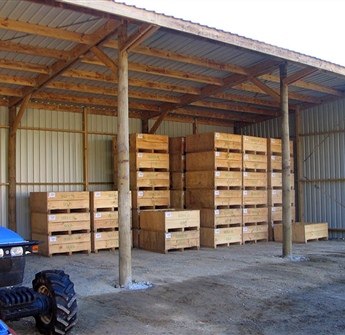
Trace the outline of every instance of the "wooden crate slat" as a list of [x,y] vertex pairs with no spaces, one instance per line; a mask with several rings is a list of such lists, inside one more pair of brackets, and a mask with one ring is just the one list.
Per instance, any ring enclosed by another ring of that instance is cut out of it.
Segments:
[[252,205],[266,205],[267,207],[267,190],[244,190],[243,192],[242,190],[243,196],[243,206]]
[[170,154],[169,159],[169,168],[171,172],[184,172],[186,169],[186,156],[184,153],[183,155],[179,154]]
[[168,136],[164,135],[150,134],[137,133],[135,134],[130,134],[130,150],[132,150],[137,151],[141,149],[146,150],[144,149],[151,150],[164,151],[168,152],[169,150],[169,140]]
[[252,152],[267,154],[267,138],[256,137],[252,136],[243,136],[243,153]]
[[215,189],[219,187],[235,187],[242,188],[242,173],[237,171],[186,171],[186,188],[194,188],[192,189],[200,188],[204,189],[207,188],[211,188]]
[[234,244],[242,244],[242,227],[218,228],[211,228],[201,227],[200,234],[200,242],[201,246],[206,247],[216,248],[217,246],[227,244],[227,245]]
[[186,140],[186,138],[184,137],[169,137],[169,152],[170,154],[183,155],[185,154]]
[[91,238],[91,247],[92,252],[97,252],[98,250],[105,249],[114,249],[119,247],[119,232],[117,231],[103,231],[101,232],[96,232],[92,233]]
[[171,172],[170,175],[170,188],[172,189],[183,190],[186,186],[186,174],[183,172]]
[[169,207],[170,205],[170,192],[169,190],[159,191],[154,190],[152,191],[138,191],[132,192],[132,208],[137,208],[149,206],[165,206]]
[[117,208],[118,206],[118,191],[92,191],[90,193],[91,211],[97,211],[97,209],[104,208]]
[[101,211],[103,212],[93,212],[91,215],[91,227],[92,231],[96,231],[100,229],[104,229],[117,228],[118,226],[118,211],[111,211],[105,212]]
[[170,204],[172,208],[177,209],[184,209],[185,207],[185,190],[170,190]]
[[267,173],[263,172],[243,172],[243,188],[252,187],[267,188]]
[[54,232],[70,231],[83,230],[90,230],[90,213],[69,213],[55,214],[37,213],[33,212],[31,215],[31,229],[33,233],[48,235]]
[[268,224],[268,208],[266,207],[264,208],[247,208],[243,209],[243,225],[245,225],[248,223],[259,223],[259,222]]
[[251,225],[248,225],[243,227],[243,244],[247,242],[249,242],[268,241],[268,224],[255,224]]
[[194,209],[203,208],[214,208],[220,206],[242,206],[242,190],[225,190],[203,189],[186,189],[186,204],[187,208],[196,208]]
[[232,225],[242,225],[242,208],[220,209],[202,208],[200,214],[200,223],[201,227],[217,228],[217,226]]

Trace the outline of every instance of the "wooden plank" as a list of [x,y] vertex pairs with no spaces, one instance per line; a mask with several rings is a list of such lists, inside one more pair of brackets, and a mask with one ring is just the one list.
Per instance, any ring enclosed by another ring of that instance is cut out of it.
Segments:
[[[278,207],[282,205],[282,191],[281,189],[277,189],[275,190],[268,190],[268,202],[269,206],[274,206]],[[295,194],[293,191],[291,194],[291,205],[293,206],[295,203]]]
[[230,208],[233,206],[242,206],[242,190],[225,190],[203,189],[186,189],[186,207],[189,208],[199,209],[200,208],[213,208],[215,209],[224,207],[225,208]]
[[186,168],[186,156],[181,154],[170,154],[169,157],[169,167],[171,172],[185,172]]
[[204,151],[206,152],[186,153],[186,171],[208,171],[212,170],[237,171],[242,171],[242,153],[233,153],[214,151]]
[[89,193],[91,194],[90,195],[91,211],[96,211],[103,208],[111,208],[115,209],[118,208],[118,191],[93,191]]
[[153,231],[141,230],[139,236],[139,245],[141,249],[162,253],[166,253],[171,250],[183,250],[193,248],[199,249],[200,245],[200,234],[199,230],[193,230],[182,232],[173,232],[169,233]]
[[244,190],[243,192],[242,190],[243,196],[243,206],[247,206],[254,205],[252,206],[260,205],[267,206],[267,190]]
[[143,169],[147,169],[164,170],[169,171],[169,154],[167,153],[159,153],[131,152],[130,155],[130,169],[133,171],[137,171]]
[[180,190],[184,190],[186,186],[186,174],[183,172],[170,172],[170,187],[171,189]]
[[268,165],[267,156],[263,155],[249,154],[243,154],[243,170],[246,171],[259,171],[264,172],[262,171],[267,171],[268,167]]
[[130,176],[130,186],[132,190],[144,189],[146,188],[157,189],[161,188],[168,189],[170,184],[169,173],[168,171],[131,171]]
[[185,207],[185,191],[183,190],[170,190],[170,203],[172,208],[177,209],[184,209]]
[[242,188],[242,173],[237,171],[186,171],[186,188],[197,189],[203,189],[210,188],[216,189],[229,188],[227,189],[234,188]]
[[162,206],[166,208],[170,207],[170,190],[160,191],[153,190],[155,191],[142,191],[132,192],[132,208],[137,209],[141,208],[142,207],[153,207]]
[[[291,224],[292,228],[292,243],[306,243],[312,240],[328,240],[328,223],[305,223],[297,222]],[[274,224],[274,240],[277,242],[282,242],[283,238],[282,233],[283,233],[282,224]]]
[[33,233],[32,235],[32,239],[35,240],[43,241],[43,243],[39,245],[39,254],[50,257],[54,254],[66,253],[71,254],[74,252],[86,251],[84,252],[90,253],[91,249],[91,234],[89,233],[76,234],[62,235],[57,235],[51,236]]
[[267,189],[267,173],[263,172],[243,172],[243,187],[244,189],[249,188],[254,188],[252,187],[263,189]]
[[72,231],[85,230],[90,230],[90,213],[67,213],[57,214],[35,213],[31,213],[31,229],[32,233],[47,235],[51,235],[51,233],[60,232]]
[[118,211],[103,211],[101,212],[95,212],[91,213],[91,227],[92,231],[97,232],[98,230],[105,229],[111,229],[118,228]]
[[97,252],[100,250],[109,249],[113,250],[118,248],[119,246],[119,232],[114,230],[115,231],[109,231],[95,232],[91,234],[91,251],[93,252]]
[[246,225],[243,229],[243,244],[248,243],[246,242],[251,242],[268,241],[268,224],[253,224],[251,225]]
[[262,224],[263,223],[268,224],[268,209],[269,208],[266,207],[262,208],[247,208],[243,209],[243,225],[247,225],[249,223],[258,223]]
[[206,247],[216,248],[217,246],[226,245],[228,246],[234,244],[242,244],[242,227],[218,228],[208,228],[202,227],[200,230],[200,242],[201,246]]
[[218,209],[202,208],[200,214],[200,223],[201,227],[218,228],[226,226],[235,226],[242,225],[242,208],[222,209]]
[[169,140],[168,136],[164,135],[148,134],[141,134],[138,133],[134,134],[130,134],[130,151],[150,150],[164,152],[166,153],[169,152]]
[[263,138],[251,136],[243,136],[243,152],[245,153],[250,152],[248,153],[253,152],[267,154],[267,138]]
[[186,150],[185,151],[186,143],[186,138],[184,137],[169,137],[169,153],[172,154],[180,155],[184,155]]
[[140,212],[140,228],[144,230],[167,232],[178,229],[179,230],[184,231],[191,228],[199,229],[200,225],[200,210],[170,210],[148,210]]
[[223,149],[230,152],[234,151],[237,152],[241,152],[242,148],[242,136],[234,134],[222,133],[214,132],[216,133],[212,133],[196,134],[186,136],[186,152],[214,151],[219,151]]
[[64,210],[79,209],[84,209],[88,211],[90,206],[89,201],[89,192],[30,192],[30,208],[32,212],[37,212],[46,213],[52,210],[59,210],[66,209]]

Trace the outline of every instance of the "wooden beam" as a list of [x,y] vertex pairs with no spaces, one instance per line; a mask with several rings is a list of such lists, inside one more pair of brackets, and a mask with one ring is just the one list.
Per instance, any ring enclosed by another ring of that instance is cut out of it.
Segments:
[[36,82],[37,81],[33,78],[24,77],[9,75],[1,75],[0,73],[0,82],[2,83],[14,85],[31,86],[31,87],[35,86]]
[[[90,44],[86,45],[79,45],[69,52],[69,59],[65,61],[59,61],[55,63],[52,67],[52,73],[49,75],[41,74],[37,79],[37,85],[32,88],[25,88],[22,92],[24,97],[38,90],[45,85],[50,81],[59,75],[69,67],[78,61],[79,57],[89,51],[91,47],[96,45],[113,34],[117,30],[118,26],[118,21],[108,21],[90,36]],[[19,98],[15,98],[10,100],[10,105],[12,106],[17,104],[22,100]]]
[[252,83],[258,87],[263,91],[270,96],[276,101],[280,101],[280,95],[275,91],[265,84],[258,79],[254,77],[249,77],[249,78]]
[[51,69],[47,66],[39,65],[26,62],[20,62],[3,59],[0,59],[0,68],[23,71],[37,73],[45,74],[49,74]]
[[193,123],[193,134],[198,134],[198,122],[196,118]]
[[88,165],[89,161],[88,156],[88,108],[83,107],[82,110],[83,116],[82,120],[83,132],[83,162],[84,182],[84,191],[89,191],[89,180]]
[[107,54],[98,47],[94,46],[89,49],[94,53],[97,58],[107,67],[116,75],[118,70],[118,66],[117,62],[112,60]]
[[290,85],[306,77],[319,71],[318,69],[310,67],[305,68],[289,76],[284,79],[286,85]]
[[297,153],[297,167],[298,189],[298,197],[297,202],[298,214],[298,218],[299,222],[305,222],[304,196],[304,185],[302,181],[301,181],[304,175],[303,173],[304,169],[303,155],[303,137],[301,136],[302,130],[302,113],[298,108],[295,113],[296,131]]
[[158,128],[170,111],[175,110],[182,107],[202,99],[208,96],[213,95],[219,93],[228,88],[233,87],[246,81],[249,75],[254,77],[261,75],[270,71],[278,65],[277,61],[268,60],[254,65],[246,69],[247,75],[233,74],[223,79],[222,80],[222,86],[220,87],[214,85],[210,85],[204,86],[201,90],[201,94],[197,96],[186,94],[181,98],[181,103],[175,104],[168,103],[161,106],[161,114],[155,123],[152,127],[149,133],[155,133]]
[[10,136],[14,136],[23,116],[29,102],[31,97],[31,95],[27,95],[24,99],[20,107],[18,114],[17,114],[15,119],[11,128],[11,132]]
[[16,216],[16,132],[12,131],[13,127],[16,117],[16,108],[12,106],[9,110],[9,123],[10,127],[8,143],[8,176],[9,180],[8,195],[8,228],[14,231],[17,231]]
[[74,42],[80,44],[90,44],[90,35],[75,32],[60,28],[55,28],[34,24],[24,22],[17,20],[11,20],[7,18],[0,18],[0,29],[12,30],[12,31],[25,33],[28,34],[42,36],[51,38],[64,40]]
[[150,24],[142,24],[138,29],[136,32],[132,33],[132,34],[121,46],[120,52],[124,50],[128,52],[130,51],[138,45],[144,40],[150,36],[156,31],[160,28],[158,26],[154,26]]

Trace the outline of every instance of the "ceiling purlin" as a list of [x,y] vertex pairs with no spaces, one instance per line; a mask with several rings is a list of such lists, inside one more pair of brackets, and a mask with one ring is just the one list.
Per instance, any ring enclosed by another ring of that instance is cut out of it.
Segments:
[[255,77],[251,76],[248,77],[251,82],[258,87],[264,92],[273,98],[274,100],[279,102],[280,100],[280,94],[279,94],[264,83]]
[[[79,57],[89,51],[91,47],[96,45],[116,32],[119,25],[118,21],[112,20],[114,21],[107,21],[107,23],[101,27],[92,34],[89,37],[90,44],[84,45],[85,44],[80,44],[70,51],[69,55],[69,59],[66,61],[59,61],[55,63],[52,67],[52,72],[48,75],[42,74],[37,77],[37,82],[35,87],[24,88],[22,91],[23,97],[25,97],[30,94],[38,90],[45,85],[50,81],[54,79],[64,71],[70,67],[79,60]],[[10,107],[14,106],[22,100],[19,98],[15,98],[10,100]]]
[[311,67],[307,67],[283,79],[284,84],[289,85],[290,85],[308,76],[317,72],[318,72],[318,69]]
[[258,76],[268,72],[275,68],[279,65],[279,61],[275,60],[265,60],[246,69],[247,75],[236,74],[232,74],[222,80],[222,86],[210,85],[204,86],[201,90],[201,94],[197,96],[188,94],[183,95],[181,98],[181,103],[177,104],[166,103],[161,106],[161,113],[157,120],[150,130],[150,133],[155,133],[155,132],[163,121],[166,115],[173,110],[186,106],[194,102],[201,100],[206,97],[218,93],[222,92],[224,90],[242,83],[248,80],[248,76]]

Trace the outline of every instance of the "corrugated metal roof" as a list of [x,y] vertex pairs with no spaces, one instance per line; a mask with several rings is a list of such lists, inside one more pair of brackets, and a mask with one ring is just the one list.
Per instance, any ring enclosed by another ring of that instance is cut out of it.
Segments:
[[[269,50],[274,49],[277,54],[285,55],[287,50],[194,23],[191,27],[193,32],[176,30],[165,25],[145,38],[129,52],[129,74],[130,92],[140,94],[140,99],[131,99],[142,105],[141,112],[149,111],[149,106],[163,105],[173,97],[182,99],[176,106],[187,107],[189,101],[211,101],[220,106],[214,111],[227,112],[222,106],[227,102],[264,110],[275,100],[271,95],[255,85],[251,80],[251,76],[256,77],[269,88],[279,93],[279,61],[285,61],[284,56],[271,55]],[[100,95],[98,88],[117,88],[117,74],[106,66],[91,51],[90,37],[99,29],[103,29],[101,34],[93,36],[93,43],[116,64],[118,59],[116,24],[112,29],[114,37],[104,40],[107,27],[121,17],[115,14],[105,15],[92,9],[84,10],[71,4],[67,7],[61,2],[52,1],[39,3],[21,0],[0,2],[0,87],[19,90],[25,95],[31,90],[33,99],[37,99],[39,92],[49,92],[51,104],[55,101],[60,104],[62,94],[72,102],[74,97],[117,99],[109,94]],[[300,79],[289,87],[291,109],[297,105],[310,107],[313,103],[318,104],[324,99],[338,99],[345,90],[345,68],[343,73],[336,73],[322,70]],[[316,58],[290,52],[289,57],[295,60],[288,62],[288,76],[313,68],[318,64],[323,69],[328,62],[316,62]],[[132,36],[149,24],[149,20],[144,24],[147,12],[141,11],[142,17],[128,20],[128,35]],[[25,83],[24,78],[33,78],[45,83],[63,82],[67,88],[46,88],[38,83],[38,89]],[[48,66],[51,74],[43,74],[35,70],[25,71],[28,67],[37,65]],[[5,95],[0,97],[14,101],[19,92],[7,90]],[[220,97],[214,94],[220,92],[237,95],[232,97]],[[189,25],[189,21],[174,19],[173,23]],[[72,85],[87,85],[86,92],[81,92],[79,88]],[[82,58],[74,62],[69,61],[79,52]],[[259,67],[265,63],[267,68],[257,73],[255,66]],[[127,9],[136,9],[136,7],[121,4]],[[109,6],[116,8],[119,4],[109,2]],[[97,3],[88,3],[87,6],[97,6]],[[198,29],[204,33],[199,35],[195,33]],[[215,38],[206,38],[207,32]],[[163,14],[161,18],[173,18]],[[152,100],[153,95],[157,96],[157,101]],[[259,121],[261,113],[256,117]],[[228,41],[223,40],[228,35]],[[144,94],[149,95],[146,100]],[[64,62],[68,65],[65,69]],[[262,51],[266,47],[268,51]]]

